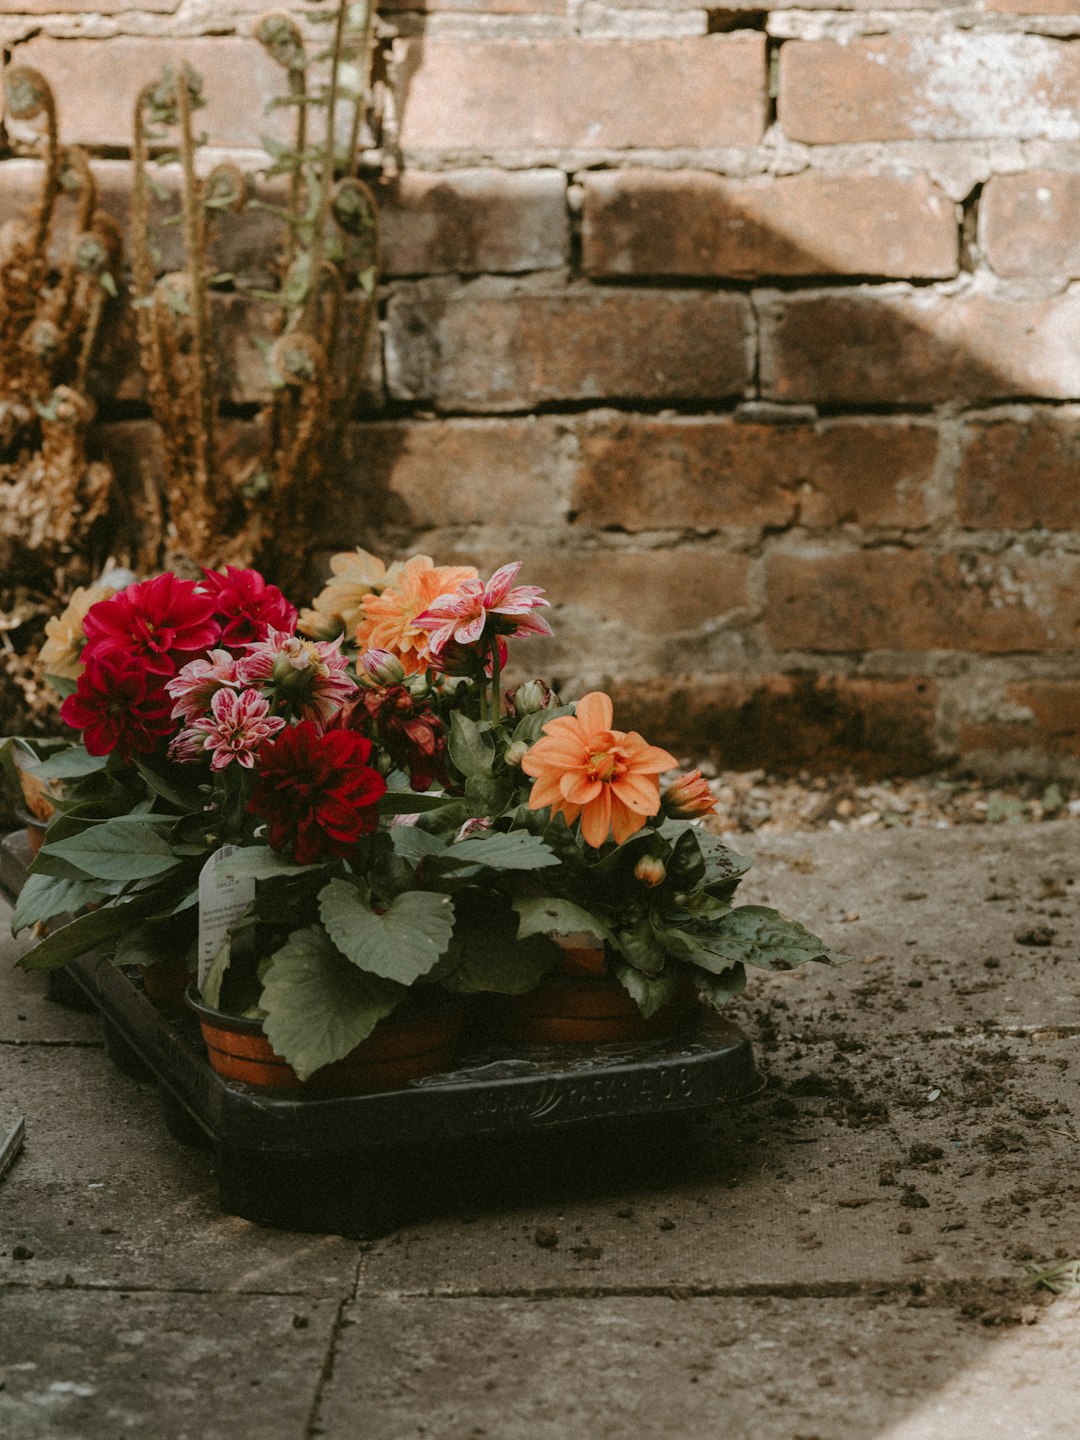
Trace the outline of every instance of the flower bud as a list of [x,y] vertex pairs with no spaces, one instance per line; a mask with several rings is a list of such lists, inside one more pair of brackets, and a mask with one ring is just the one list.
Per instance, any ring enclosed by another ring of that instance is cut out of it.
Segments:
[[645,855],[638,860],[634,868],[635,878],[644,885],[651,888],[661,885],[666,877],[666,867],[662,859],[656,856]]
[[525,756],[531,747],[525,741],[517,740],[508,745],[505,754],[506,763],[510,766],[520,767]]
[[405,678],[405,672],[400,660],[389,651],[382,649],[372,649],[360,654],[358,661],[358,669],[361,679],[366,679],[375,684],[384,686],[400,684]]
[[534,679],[522,683],[507,692],[506,700],[515,715],[519,717],[538,712],[549,708],[553,694],[544,680]]
[[462,824],[454,838],[454,843],[481,835],[491,830],[493,822],[489,817],[474,817],[467,820]]
[[662,801],[664,813],[670,818],[687,819],[698,818],[714,812],[716,808],[716,801],[706,781],[698,769],[681,776],[664,791]]

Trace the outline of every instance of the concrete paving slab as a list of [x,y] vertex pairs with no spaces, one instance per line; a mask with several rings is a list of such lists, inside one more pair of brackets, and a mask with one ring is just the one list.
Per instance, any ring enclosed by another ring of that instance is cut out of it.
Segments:
[[516,1205],[488,1211],[479,1184],[474,1209],[376,1241],[364,1266],[364,1291],[416,1294],[585,1293],[589,1290],[735,1292],[756,1289],[830,1291],[995,1277],[1021,1279],[1027,1262],[1080,1251],[1080,1189],[1074,1163],[1080,1114],[1080,1078],[1075,1038],[1048,1031],[1035,1038],[965,1036],[848,1053],[826,1046],[780,1046],[769,1056],[770,1088],[752,1104],[659,1144],[652,1180],[619,1182],[602,1152],[593,1156],[595,1193],[583,1195],[520,1156],[513,1159]]
[[951,1307],[914,1308],[895,1300],[763,1298],[674,1300],[623,1297],[615,1301],[410,1300],[361,1302],[350,1310],[316,1422],[327,1440],[403,1440],[407,1437],[484,1437],[488,1440],[627,1440],[692,1440],[725,1435],[775,1440],[969,1440],[975,1435],[1003,1440],[1073,1440],[1080,1429],[1080,1396],[1069,1370],[1080,1358],[1076,1310],[1066,1306],[1023,1332],[990,1330]]
[[30,946],[31,940],[25,935],[16,940],[10,936],[11,907],[0,896],[0,1043],[101,1044],[101,1026],[96,1015],[68,1009],[48,1000],[45,993],[46,980],[44,975],[27,973],[15,968],[15,962]]
[[27,1138],[23,1154],[0,1185],[0,1282],[63,1284],[69,1275],[77,1285],[210,1289],[342,1296],[351,1290],[358,1252],[355,1244],[336,1237],[303,1235],[265,1230],[219,1212],[211,1155],[179,1146],[164,1130],[155,1090],[118,1073],[102,1051],[0,1046],[0,1091],[5,1105],[26,1116]]
[[108,1440],[125,1435],[151,1440],[212,1440],[233,1435],[259,1440],[303,1440],[338,1308],[334,1302],[282,1297],[206,1296],[0,1290],[0,1433],[18,1440]]
[[754,867],[739,889],[740,902],[769,904],[802,921],[832,945],[857,958],[840,971],[814,965],[786,974],[753,973],[746,993],[730,1013],[752,1031],[775,1028],[789,1037],[830,1038],[842,1027],[849,1036],[940,1031],[943,1027],[991,1023],[1003,1027],[1080,1024],[1080,825],[1071,822],[865,833],[847,832],[728,838],[734,849],[753,855]]

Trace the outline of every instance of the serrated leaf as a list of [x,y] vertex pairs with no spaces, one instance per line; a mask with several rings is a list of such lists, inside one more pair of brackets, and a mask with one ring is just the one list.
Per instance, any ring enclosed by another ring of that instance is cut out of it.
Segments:
[[395,853],[415,865],[428,858],[442,855],[447,849],[446,838],[421,829],[415,826],[403,825],[393,827],[388,831]]
[[355,886],[344,880],[332,880],[319,894],[319,913],[330,938],[346,958],[365,972],[408,986],[431,971],[449,945],[453,931],[454,908],[448,895],[414,890],[397,896],[384,914],[375,913]]
[[289,1062],[302,1080],[324,1066],[344,1057],[371,1034],[379,1020],[390,1014],[405,993],[403,989],[365,973],[345,961],[324,930],[317,926],[292,933],[285,945],[274,954],[265,973],[261,1004],[267,1014],[262,1027],[275,1051]]
[[143,912],[143,905],[136,900],[91,911],[77,917],[48,936],[18,960],[19,967],[28,971],[38,971],[58,968],[90,950],[99,947],[107,948],[109,943],[137,923]]
[[524,871],[551,867],[559,863],[558,858],[539,837],[520,831],[492,833],[468,838],[450,846],[441,857],[444,861],[487,868]]
[[476,722],[456,710],[452,717],[448,740],[448,751],[454,765],[466,779],[487,779],[491,777],[495,758],[495,744],[490,732],[490,722]]
[[738,964],[715,975],[696,968],[693,981],[707,1002],[713,1009],[720,1010],[732,999],[742,993],[746,986],[746,973],[743,965]]
[[100,879],[129,881],[160,876],[177,867],[182,862],[173,853],[168,843],[150,823],[131,823],[130,817],[116,817],[102,824],[95,825],[65,839],[49,842],[40,852],[74,865],[85,875]]
[[252,846],[239,850],[220,863],[219,872],[224,879],[238,880],[244,879],[267,880],[322,869],[329,861],[305,865],[299,865],[265,846]]
[[822,941],[797,922],[786,920],[770,907],[742,905],[718,922],[682,931],[694,942],[694,962],[716,974],[727,966],[742,963],[773,970],[787,970],[811,961],[832,964],[842,963],[849,958],[831,950]]
[[614,967],[616,977],[637,1005],[643,1017],[647,1019],[675,998],[678,986],[678,978],[672,974],[648,975],[632,965],[616,963]]
[[94,882],[67,879],[41,874],[28,875],[19,896],[11,919],[11,931],[13,935],[33,924],[47,921],[64,914],[73,914],[87,904],[100,899],[100,889]]
[[552,897],[519,897],[513,901],[513,908],[519,916],[518,939],[525,939],[532,935],[561,936],[583,932],[591,932],[606,940],[612,940],[611,931],[605,922],[588,910],[572,902]]

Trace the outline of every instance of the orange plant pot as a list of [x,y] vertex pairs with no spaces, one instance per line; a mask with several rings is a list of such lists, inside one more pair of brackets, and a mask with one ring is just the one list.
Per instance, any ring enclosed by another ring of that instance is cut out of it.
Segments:
[[659,1038],[689,1027],[700,1017],[701,1006],[689,986],[671,1002],[646,1019],[624,987],[607,973],[604,948],[576,943],[560,945],[563,952],[558,969],[531,991],[521,995],[498,997],[495,1003],[495,1021],[501,1039],[528,1044],[597,1044]]
[[450,1000],[423,1010],[406,1007],[406,1014],[396,1012],[379,1023],[371,1035],[344,1058],[319,1070],[305,1082],[273,1049],[259,1021],[226,1014],[205,1005],[190,986],[187,1001],[197,1013],[212,1068],[225,1079],[257,1087],[335,1095],[371,1093],[398,1089],[409,1081],[447,1068],[461,1024],[462,1008]]

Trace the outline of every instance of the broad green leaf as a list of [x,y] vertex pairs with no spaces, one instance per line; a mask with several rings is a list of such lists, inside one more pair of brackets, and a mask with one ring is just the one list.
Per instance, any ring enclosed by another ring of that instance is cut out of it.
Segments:
[[428,974],[448,947],[453,931],[454,908],[449,896],[432,892],[410,891],[398,896],[382,915],[372,910],[355,886],[344,880],[332,880],[319,894],[320,916],[332,941],[351,962],[366,972],[407,985]]
[[487,904],[483,918],[455,932],[450,958],[458,962],[441,980],[444,988],[463,994],[478,993],[521,994],[535,988],[544,975],[558,964],[559,949],[545,937],[536,935],[522,941],[515,938],[516,918],[511,910]]
[[77,779],[103,770],[108,762],[108,756],[91,756],[80,744],[51,756],[37,765],[36,772],[39,777],[46,780],[57,779]]
[[660,1009],[674,999],[678,985],[677,976],[671,974],[647,975],[633,966],[616,963],[615,968],[616,977],[636,1003],[644,1018],[648,1019]]
[[275,952],[265,975],[261,1003],[267,1015],[262,1026],[275,1051],[289,1062],[303,1080],[325,1065],[344,1057],[370,1035],[378,1021],[390,1013],[405,993],[404,989],[364,973],[343,959],[326,933],[317,926],[294,932],[282,948]]
[[450,846],[442,857],[445,861],[505,870],[532,870],[550,867],[559,863],[558,858],[539,837],[520,831],[495,832],[468,838]]
[[64,914],[74,914],[87,904],[100,899],[101,889],[92,881],[64,879],[47,875],[33,874],[28,877],[20,893],[12,916],[11,929],[13,935],[33,924],[47,921]]
[[475,722],[456,710],[452,717],[448,740],[448,749],[452,762],[466,779],[477,779],[491,776],[495,757],[495,746],[488,722]]
[[152,825],[126,822],[121,817],[86,829],[80,833],[58,841],[50,841],[41,852],[72,864],[86,875],[106,880],[130,880],[143,879],[164,874],[182,863]]
[[671,855],[667,862],[667,882],[671,890],[689,892],[702,883],[706,875],[706,862],[699,845],[698,834],[690,828],[675,840]]
[[183,812],[202,811],[201,797],[194,791],[185,793],[173,784],[147,763],[136,758],[134,763],[150,790]]
[[252,846],[237,851],[220,863],[219,872],[223,879],[244,879],[267,880],[320,869],[330,862],[322,862],[306,865],[299,865],[265,846]]
[[743,965],[738,964],[715,975],[699,969],[694,972],[694,982],[710,1006],[718,1011],[744,990],[746,986],[746,973]]
[[432,794],[407,791],[388,791],[379,799],[377,807],[381,815],[416,814],[425,813],[460,803],[460,797],[438,793]]
[[512,783],[507,776],[497,777],[486,774],[469,777],[466,782],[465,795],[470,815],[475,818],[497,816],[503,813],[512,801],[514,792]]
[[48,936],[18,961],[19,968],[29,971],[49,970],[60,967],[95,947],[109,948],[109,943],[136,924],[142,917],[143,907],[140,901],[132,901],[91,911],[77,917]]
[[770,907],[744,906],[736,909],[718,922],[684,931],[694,942],[694,962],[717,974],[722,968],[738,963],[750,964],[771,970],[787,970],[811,961],[833,964],[843,963],[848,957],[832,951],[818,938],[798,923],[786,920]]
[[552,897],[519,897],[512,904],[519,917],[518,939],[525,939],[532,935],[560,936],[582,932],[591,932],[609,941],[612,937],[609,927],[595,914],[572,902]]
[[416,865],[423,859],[443,854],[447,847],[446,838],[420,829],[415,826],[394,826],[388,831],[395,853]]
[[618,931],[616,937],[616,947],[633,968],[649,976],[657,976],[666,966],[668,952],[663,943],[663,934],[656,934],[653,926],[639,926]]

